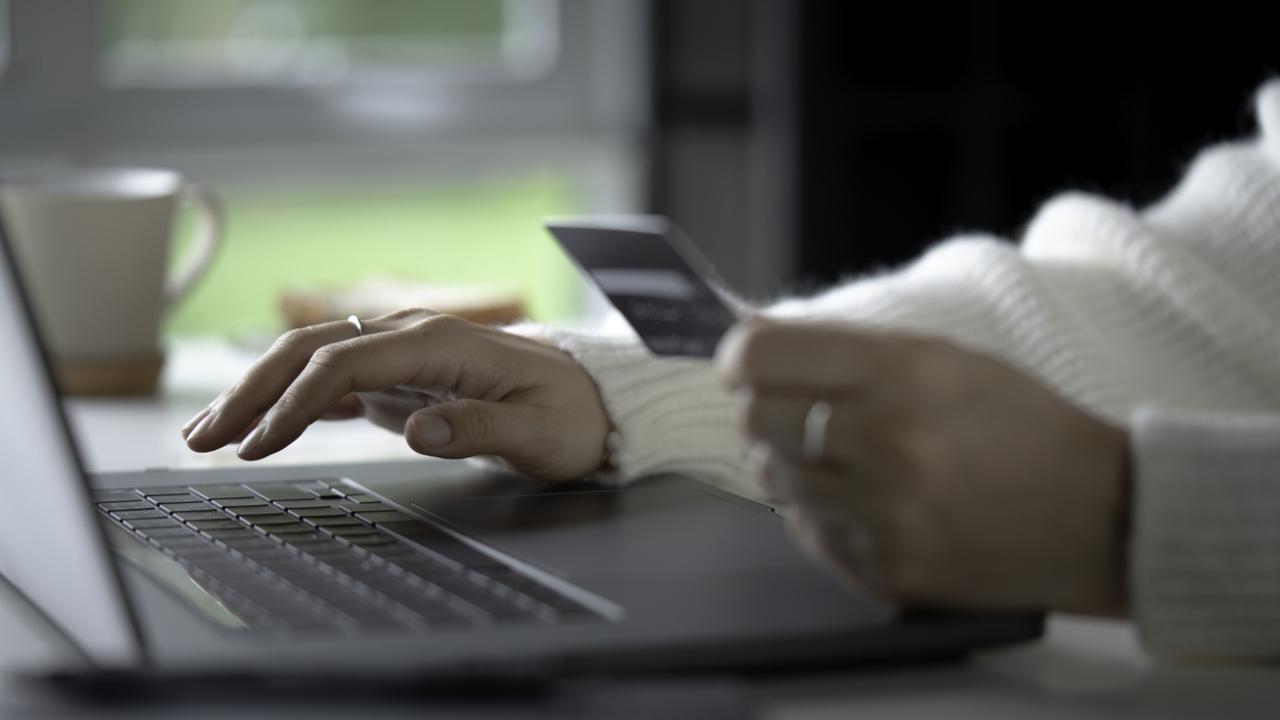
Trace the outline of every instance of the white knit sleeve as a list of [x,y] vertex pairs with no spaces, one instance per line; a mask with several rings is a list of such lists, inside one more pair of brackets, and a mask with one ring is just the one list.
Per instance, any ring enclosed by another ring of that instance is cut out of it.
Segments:
[[616,432],[609,452],[615,480],[626,481],[653,474],[676,473],[691,475],[744,496],[760,498],[761,493],[745,474],[747,443],[734,424],[730,395],[708,360],[658,357],[651,354],[633,333],[615,326],[601,333],[535,325],[521,325],[507,330],[551,342],[571,355],[593,376]]
[[1144,409],[1136,413],[1133,425],[1134,491],[1130,578],[1133,612],[1146,647],[1161,655],[1192,658],[1280,656],[1280,415],[1231,415]]

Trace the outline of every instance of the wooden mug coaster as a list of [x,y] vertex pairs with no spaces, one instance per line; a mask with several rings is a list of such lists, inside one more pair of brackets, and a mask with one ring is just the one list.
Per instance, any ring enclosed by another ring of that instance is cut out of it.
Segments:
[[148,355],[124,358],[58,359],[54,361],[54,370],[60,392],[65,395],[86,396],[117,396],[150,394],[156,391],[165,361],[163,352]]

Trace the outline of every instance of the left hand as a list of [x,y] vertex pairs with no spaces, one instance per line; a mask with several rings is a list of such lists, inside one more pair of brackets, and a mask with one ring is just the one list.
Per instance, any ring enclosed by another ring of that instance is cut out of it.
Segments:
[[[938,340],[837,327],[753,321],[735,329],[721,344],[716,363],[737,397],[742,429],[760,445],[757,473],[769,494],[791,507],[788,526],[806,551],[838,572],[904,602],[955,607],[1053,609],[1101,614],[1125,612],[1124,554],[1127,507],[1127,433],[1079,409],[1021,371],[999,360]],[[805,417],[817,399],[831,406],[823,458],[806,458],[803,446]]]

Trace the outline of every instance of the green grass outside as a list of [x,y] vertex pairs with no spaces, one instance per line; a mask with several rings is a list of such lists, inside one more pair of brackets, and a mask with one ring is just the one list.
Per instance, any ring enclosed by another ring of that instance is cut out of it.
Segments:
[[224,335],[280,329],[282,323],[277,307],[279,292],[289,285],[345,286],[374,276],[447,283],[479,283],[515,289],[521,292],[535,320],[556,320],[575,313],[579,301],[576,271],[541,227],[541,217],[575,211],[568,182],[549,173],[499,181],[312,189],[231,189],[220,193],[227,209],[227,240],[212,269],[192,295],[172,313],[167,326],[168,335]]

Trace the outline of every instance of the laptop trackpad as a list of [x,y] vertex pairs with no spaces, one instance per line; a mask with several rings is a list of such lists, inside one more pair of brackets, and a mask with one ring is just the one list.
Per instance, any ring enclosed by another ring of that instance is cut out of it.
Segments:
[[[513,558],[634,611],[643,608],[657,618],[713,609],[721,621],[778,623],[780,598],[802,598],[807,611],[801,616],[781,615],[802,623],[834,617],[877,623],[892,617],[892,608],[866,595],[852,595],[811,564],[787,538],[779,518],[763,506],[725,494],[693,479],[675,476],[655,478],[620,489],[578,483],[554,486],[509,475],[478,476],[475,467],[436,466],[432,477],[368,486],[393,502],[437,520]],[[697,622],[705,625],[710,619],[699,616]]]
[[490,476],[485,483],[474,478],[465,483],[432,480],[371,486],[374,491],[399,504],[421,511],[507,554],[559,576],[577,579],[625,574],[632,578],[652,572],[659,575],[706,574],[711,567],[729,574],[768,567],[791,566],[804,562],[787,541],[778,518],[763,506],[724,496],[695,480],[677,477],[656,478],[622,489],[580,484],[549,486],[509,476]]

